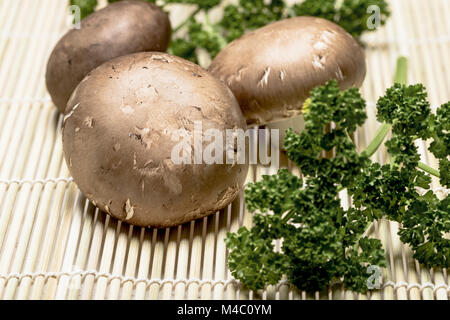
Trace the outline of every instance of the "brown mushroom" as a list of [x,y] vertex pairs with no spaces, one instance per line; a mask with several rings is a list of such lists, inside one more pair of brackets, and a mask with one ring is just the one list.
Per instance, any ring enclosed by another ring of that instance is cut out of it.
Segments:
[[170,41],[171,29],[167,14],[154,4],[141,1],[122,1],[113,3],[89,16],[81,21],[81,28],[71,30],[59,40],[48,60],[46,76],[46,85],[53,101],[60,111],[64,113],[68,99],[79,82],[92,70],[103,63],[116,57],[132,53],[144,51],[166,51]]
[[190,137],[195,134],[195,122],[201,122],[203,133],[212,128],[223,132],[236,129],[246,130],[245,119],[233,94],[225,85],[199,66],[178,57],[163,53],[143,52],[120,57],[107,62],[91,72],[77,87],[69,101],[63,127],[63,146],[66,162],[75,181],[86,197],[102,210],[124,221],[141,226],[169,227],[213,213],[225,207],[238,195],[247,175],[248,164],[204,163],[174,163],[172,153],[177,143],[172,134],[178,130],[186,130]]
[[235,95],[249,124],[263,124],[300,115],[303,103],[308,96],[311,89],[323,84],[332,79],[336,79],[342,89],[361,86],[366,72],[364,52],[358,43],[352,36],[339,26],[325,19],[313,17],[296,17],[276,22],[251,32],[232,42],[217,55],[209,68],[210,72],[228,85]]

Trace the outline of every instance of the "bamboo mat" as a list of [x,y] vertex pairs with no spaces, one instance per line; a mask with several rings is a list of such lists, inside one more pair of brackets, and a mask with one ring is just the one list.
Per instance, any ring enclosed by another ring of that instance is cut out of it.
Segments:
[[[294,290],[285,282],[269,287],[262,294],[245,291],[232,278],[226,266],[226,249],[223,240],[228,230],[234,231],[241,225],[251,226],[251,217],[245,210],[242,195],[223,211],[202,219],[171,229],[147,229],[134,227],[120,222],[97,210],[82,196],[73,182],[63,161],[60,126],[62,120],[49,98],[45,88],[44,77],[47,58],[58,38],[67,28],[66,0],[0,0],[0,299],[258,299],[448,299],[450,294],[448,270],[435,271],[422,268],[412,259],[410,249],[403,245],[396,234],[398,229],[398,224],[381,221],[373,225],[373,234],[382,240],[387,252],[388,267],[383,270],[383,288],[367,295],[355,294],[336,285],[324,292],[311,295]],[[386,26],[364,38],[367,44],[368,73],[362,92],[369,103],[368,110],[369,118],[363,130],[359,130],[356,139],[360,148],[364,148],[376,129],[374,102],[392,82],[396,58],[401,54],[409,57],[409,83],[422,82],[428,87],[430,103],[435,106],[450,100],[450,19],[450,0],[390,0],[393,15]],[[274,171],[263,167],[251,167],[248,178],[249,182]],[[428,153],[426,144],[419,144],[423,162],[437,167],[437,161]],[[381,162],[388,160],[384,149],[374,156]],[[438,181],[434,180],[434,188],[444,196],[450,191],[439,187]],[[341,195],[344,206],[350,203],[344,191]],[[286,159],[282,159],[284,164],[295,170]],[[181,13],[179,9],[171,15],[176,17]]]

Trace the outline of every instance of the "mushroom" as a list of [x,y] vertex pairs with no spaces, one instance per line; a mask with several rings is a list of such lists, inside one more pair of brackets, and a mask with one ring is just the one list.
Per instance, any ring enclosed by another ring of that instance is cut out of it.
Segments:
[[[66,162],[75,182],[87,198],[102,210],[121,220],[140,226],[163,227],[173,226],[214,213],[228,205],[238,194],[245,180],[249,164],[219,162],[208,164],[204,161],[195,162],[196,147],[206,153],[206,148],[211,144],[203,143],[198,148],[192,140],[199,133],[201,138],[209,129],[214,129],[225,135],[227,130],[246,129],[245,119],[233,94],[225,85],[199,66],[178,57],[163,53],[143,52],[120,57],[107,62],[94,70],[78,85],[68,103],[63,125],[63,148]],[[180,142],[173,135],[180,130],[186,133],[191,144],[185,150],[189,156],[183,164],[174,160],[174,151]],[[196,124],[201,123],[202,131],[198,132]]]
[[166,51],[170,41],[171,29],[167,14],[154,4],[140,1],[122,1],[113,3],[82,20],[80,29],[74,29],[65,34],[56,45],[51,54],[48,61],[46,75],[46,85],[52,99],[60,112],[64,113],[68,99],[79,82],[92,70],[103,63],[116,57],[132,53],[144,51]]
[[261,125],[301,115],[302,105],[313,88],[324,84],[331,79],[336,79],[342,89],[361,86],[366,72],[364,52],[356,40],[342,28],[334,23],[321,18],[311,17],[296,17],[273,23],[251,32],[232,42],[217,55],[209,68],[210,72],[228,85],[236,97],[249,124]]

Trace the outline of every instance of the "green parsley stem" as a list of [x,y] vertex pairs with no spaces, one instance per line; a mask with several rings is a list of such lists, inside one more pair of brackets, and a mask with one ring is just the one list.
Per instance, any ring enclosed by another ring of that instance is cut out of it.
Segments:
[[[391,126],[385,123],[377,130],[375,137],[371,142],[367,148],[361,153],[365,156],[370,157],[377,151],[379,147],[383,142],[389,132]],[[394,82],[406,85],[407,83],[407,57],[399,57],[397,60]]]
[[421,162],[419,162],[418,167],[424,171],[439,178],[440,178],[440,172],[437,170]]

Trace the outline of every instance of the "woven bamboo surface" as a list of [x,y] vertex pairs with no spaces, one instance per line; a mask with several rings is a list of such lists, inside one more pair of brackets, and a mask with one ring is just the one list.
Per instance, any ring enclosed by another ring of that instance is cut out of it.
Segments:
[[[324,292],[311,295],[296,291],[283,282],[259,294],[244,290],[233,280],[226,267],[226,250],[223,239],[227,231],[233,231],[242,225],[251,226],[251,215],[245,211],[242,196],[226,209],[209,217],[170,229],[148,229],[134,227],[120,222],[97,210],[85,199],[71,180],[62,155],[61,118],[46,92],[44,80],[46,60],[58,38],[67,28],[67,0],[0,0],[0,298],[7,299],[308,299],[448,299],[450,294],[448,270],[425,270],[412,259],[410,250],[401,243],[396,234],[399,225],[383,221],[373,224],[372,235],[381,239],[387,251],[388,267],[383,270],[383,288],[367,295],[355,294],[336,285]],[[362,92],[369,103],[368,110],[369,118],[363,130],[358,131],[356,140],[360,148],[364,148],[376,129],[374,102],[392,82],[396,58],[401,54],[409,57],[409,83],[422,82],[428,87],[430,103],[435,106],[450,100],[450,19],[450,0],[390,0],[393,15],[386,26],[365,37],[368,66],[368,73]],[[247,181],[254,181],[263,174],[274,173],[269,168],[252,166]],[[426,144],[420,144],[419,149],[424,162],[437,167],[436,160],[428,153]],[[374,155],[381,163],[388,160],[384,149]],[[439,187],[438,181],[433,181],[435,189],[444,196],[450,191]],[[182,8],[172,14],[175,19],[184,12]],[[342,193],[342,203],[348,206],[348,198]],[[281,162],[295,170],[286,160]]]

